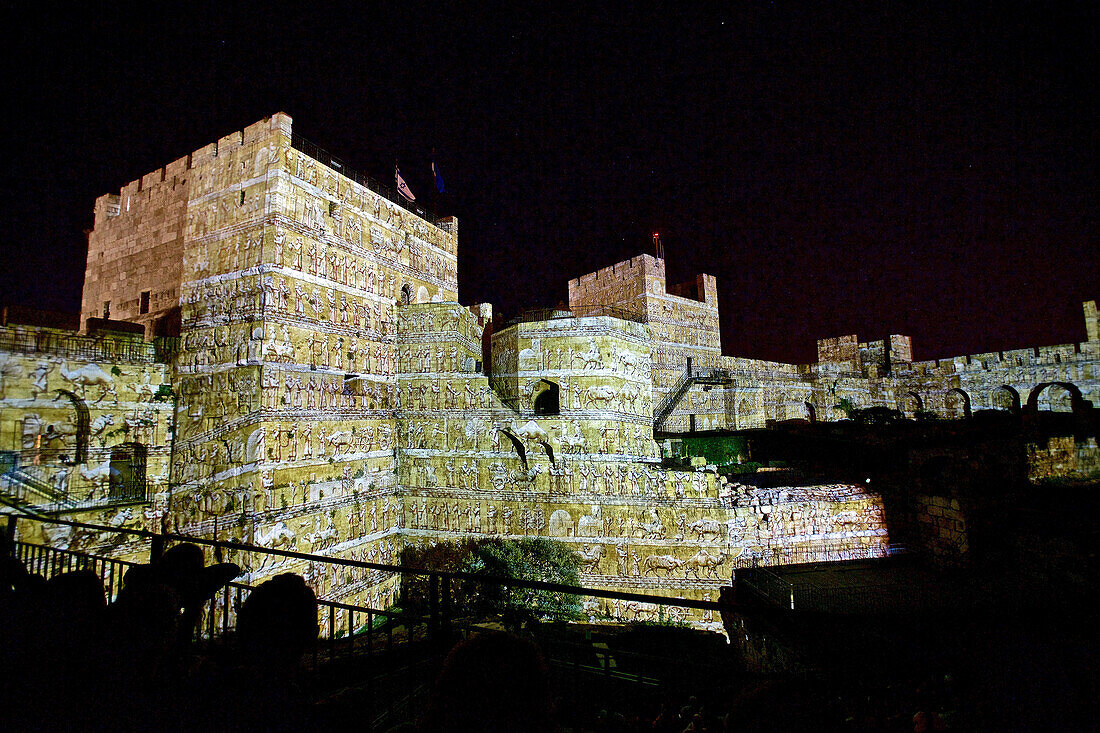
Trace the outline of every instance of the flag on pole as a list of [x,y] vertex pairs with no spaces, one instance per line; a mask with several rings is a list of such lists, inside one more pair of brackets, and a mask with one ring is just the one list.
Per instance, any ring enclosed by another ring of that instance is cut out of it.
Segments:
[[444,180],[439,172],[433,159],[431,166],[433,178],[437,190],[440,194],[444,192],[445,188]]
[[415,197],[400,174],[399,168],[395,167],[395,176],[397,189],[400,194],[410,201],[415,201]]

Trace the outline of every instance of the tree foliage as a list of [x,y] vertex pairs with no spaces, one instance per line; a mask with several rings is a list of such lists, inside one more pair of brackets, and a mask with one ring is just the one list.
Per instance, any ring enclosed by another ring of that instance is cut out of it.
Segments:
[[[579,559],[574,551],[566,545],[551,539],[538,537],[509,540],[500,538],[472,539],[450,543],[439,543],[423,549],[406,548],[402,558],[404,565],[420,569],[461,572],[488,578],[507,578],[570,585],[579,585]],[[450,588],[452,613],[484,619],[499,617],[507,626],[519,626],[530,620],[567,620],[580,618],[580,598],[573,594],[505,585],[468,579],[452,581]],[[428,611],[430,589],[427,577],[407,574],[402,583],[405,608],[423,613]]]
[[684,456],[701,456],[706,459],[708,464],[725,465],[736,464],[739,457],[743,459],[749,454],[747,439],[741,436],[686,436],[682,438],[683,452]]

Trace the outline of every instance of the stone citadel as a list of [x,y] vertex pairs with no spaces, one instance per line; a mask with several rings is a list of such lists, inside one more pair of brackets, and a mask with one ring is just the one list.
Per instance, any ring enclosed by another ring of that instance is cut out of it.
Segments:
[[[146,527],[368,561],[397,562],[401,548],[468,536],[549,536],[567,543],[582,557],[582,585],[700,599],[715,598],[735,566],[882,557],[890,545],[881,498],[867,487],[845,483],[767,488],[735,483],[709,465],[672,464],[668,437],[693,431],[761,428],[787,420],[832,421],[846,417],[845,408],[877,407],[960,418],[979,410],[1085,412],[1100,401],[1100,330],[1095,302],[1085,303],[1086,342],[914,362],[908,336],[862,343],[855,335],[818,341],[818,362],[799,366],[722,354],[716,279],[708,274],[680,286],[665,282],[665,260],[644,254],[568,282],[569,309],[529,313],[501,327],[490,304],[460,305],[457,274],[458,221],[435,220],[338,166],[293,135],[291,117],[277,113],[98,199],[89,243],[80,333],[7,325],[0,332],[0,446],[6,456],[1,491],[7,503],[120,527]],[[382,572],[359,573],[244,557],[250,583],[279,572],[301,572],[325,599],[380,608],[393,603],[398,578]],[[57,530],[54,544],[105,550],[122,557],[138,552],[119,535]],[[1065,460],[1096,462],[1094,443]]]

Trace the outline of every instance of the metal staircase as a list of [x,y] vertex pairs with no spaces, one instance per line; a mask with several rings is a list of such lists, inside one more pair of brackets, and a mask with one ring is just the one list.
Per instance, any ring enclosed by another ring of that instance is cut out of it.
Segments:
[[693,369],[690,360],[685,371],[654,411],[654,431],[661,431],[666,421],[692,386],[699,384],[715,386],[730,386],[733,382],[731,374],[728,370],[716,368]]
[[61,491],[31,469],[20,465],[20,453],[13,451],[2,451],[0,455],[0,467],[3,471],[0,475],[0,502],[36,515],[47,515],[77,508],[78,504],[66,491]]

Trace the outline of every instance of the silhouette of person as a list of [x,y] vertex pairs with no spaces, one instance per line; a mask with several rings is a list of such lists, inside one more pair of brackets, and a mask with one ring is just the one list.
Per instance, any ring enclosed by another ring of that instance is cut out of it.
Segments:
[[532,643],[503,632],[489,632],[476,635],[456,645],[446,658],[421,725],[421,731],[436,733],[467,731],[529,731],[535,733],[553,730],[552,722],[548,670],[538,647]]

